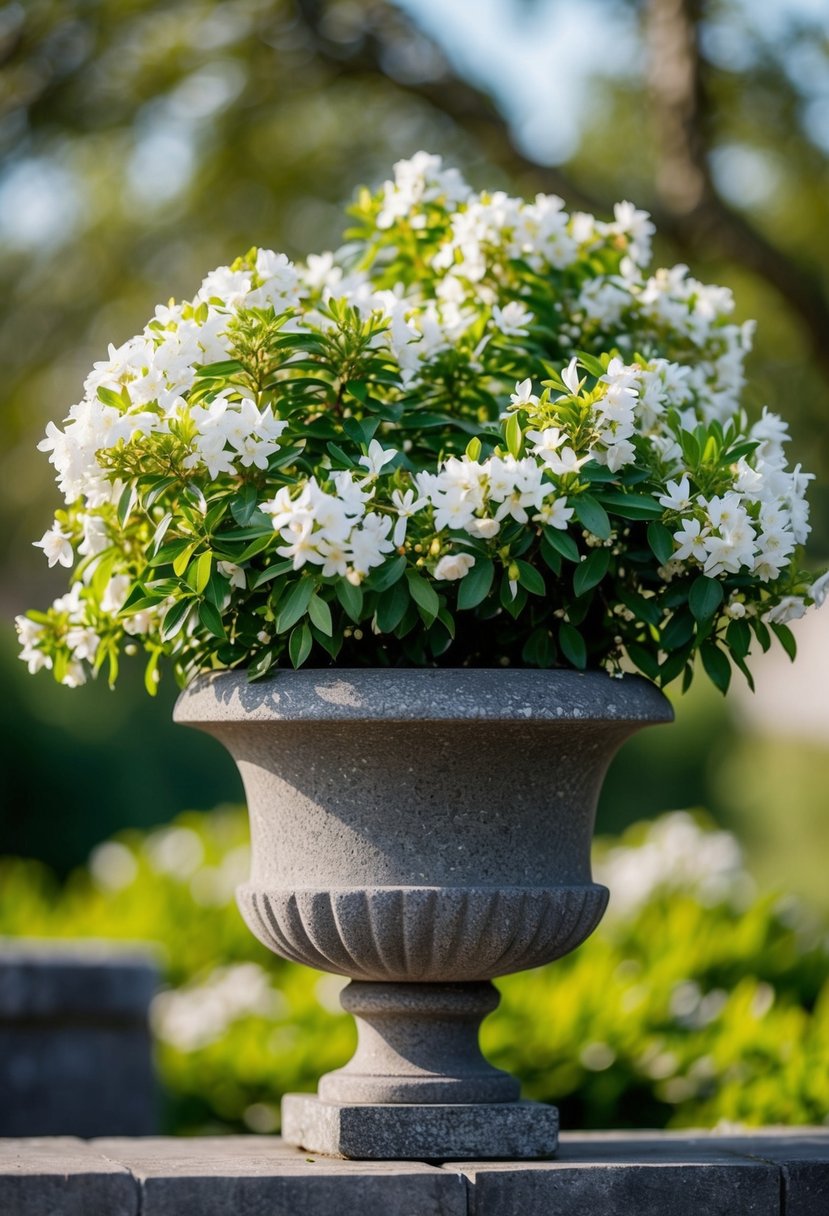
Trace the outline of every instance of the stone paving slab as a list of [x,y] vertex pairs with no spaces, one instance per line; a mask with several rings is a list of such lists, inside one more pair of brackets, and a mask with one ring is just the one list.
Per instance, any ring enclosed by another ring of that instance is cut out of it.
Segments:
[[86,1142],[71,1138],[0,1140],[0,1216],[829,1216],[829,1127],[718,1134],[707,1132],[562,1133],[558,1158],[544,1162],[492,1161],[435,1164],[397,1161],[348,1161],[309,1154],[266,1136],[183,1138],[111,1138]]
[[783,1216],[780,1204],[780,1170],[775,1164],[736,1155],[712,1139],[699,1144],[679,1137],[600,1137],[581,1137],[563,1134],[555,1162],[465,1162],[457,1165],[471,1183],[470,1216],[599,1216]]
[[399,1216],[468,1216],[467,1184],[458,1171],[445,1171],[423,1163],[347,1161],[313,1156],[271,1137],[235,1137],[116,1139],[93,1141],[93,1148],[111,1161],[128,1167],[141,1189],[141,1216]]
[[53,1137],[40,1139],[0,1139],[0,1215],[5,1216],[139,1216],[139,1193],[135,1180],[125,1166],[103,1156],[86,1142],[70,1137]]

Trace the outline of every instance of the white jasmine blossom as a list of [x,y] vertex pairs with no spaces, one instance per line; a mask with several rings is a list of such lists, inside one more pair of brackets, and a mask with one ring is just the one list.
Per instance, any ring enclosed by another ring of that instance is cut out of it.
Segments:
[[808,594],[814,601],[817,607],[821,607],[829,596],[829,571],[814,581],[809,588]]
[[464,578],[475,563],[475,558],[468,554],[458,553],[460,554],[449,554],[442,557],[435,568],[434,575],[437,580],[455,581]]
[[69,569],[74,563],[74,554],[70,538],[56,525],[55,525],[48,530],[38,542],[33,542],[34,546],[42,549],[47,559],[50,568],[58,564]]
[[365,466],[368,470],[370,477],[377,477],[388,463],[395,459],[397,453],[397,449],[383,449],[382,445],[374,438],[369,444],[368,453],[359,457],[359,463]]

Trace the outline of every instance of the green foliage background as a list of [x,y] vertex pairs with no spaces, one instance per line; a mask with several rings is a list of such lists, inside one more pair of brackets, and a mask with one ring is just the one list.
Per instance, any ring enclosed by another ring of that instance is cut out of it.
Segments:
[[[728,839],[682,814],[633,827],[621,840],[605,839],[596,851],[617,895],[601,927],[578,951],[554,964],[498,981],[503,1003],[485,1022],[481,1042],[491,1061],[520,1077],[525,1096],[558,1104],[565,1127],[713,1126],[724,1121],[751,1125],[821,1123],[829,1109],[829,926],[794,899],[758,893]],[[255,941],[232,902],[232,886],[247,867],[245,813],[225,806],[208,815],[190,813],[152,834],[124,833],[93,857],[92,870],[76,871],[62,890],[39,862],[0,863],[0,933],[140,939],[155,945],[166,988],[155,1004],[156,1056],[165,1095],[165,1128],[171,1132],[275,1130],[283,1092],[314,1089],[320,1073],[343,1064],[355,1046],[353,1022],[338,1009],[341,980],[277,959]]]

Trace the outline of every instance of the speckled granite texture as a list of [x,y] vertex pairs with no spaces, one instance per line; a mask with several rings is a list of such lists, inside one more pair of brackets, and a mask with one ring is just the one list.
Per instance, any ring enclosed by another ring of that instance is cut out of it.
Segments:
[[[462,669],[285,670],[251,686],[242,672],[224,672],[197,680],[177,701],[175,721],[205,730],[229,748],[243,777],[253,829],[251,880],[239,889],[239,905],[251,930],[276,954],[359,981],[346,990],[345,1005],[357,1016],[359,1047],[352,1062],[320,1082],[322,1106],[304,1105],[302,1118],[286,1119],[287,1139],[342,1153],[344,1119],[371,1132],[350,1155],[489,1155],[508,1128],[512,1155],[533,1157],[556,1148],[548,1110],[516,1103],[517,1085],[485,1063],[477,1046],[477,1024],[487,1011],[483,980],[552,961],[576,947],[593,931],[606,906],[607,890],[591,881],[590,850],[598,794],[608,763],[624,739],[645,725],[672,720],[671,706],[654,686],[639,678],[569,671]],[[399,1129],[416,1125],[415,1104],[466,1103],[463,1139],[440,1141],[441,1118],[426,1108],[420,1122],[431,1134],[407,1139]],[[404,1104],[384,1147],[378,1120],[366,1110],[351,1116],[345,1106]],[[485,1001],[474,1018],[459,1011],[477,999]],[[367,990],[374,987],[383,1007],[372,1010]],[[451,991],[454,1011],[435,1012]],[[523,1153],[515,1139],[517,1127],[527,1128]]]

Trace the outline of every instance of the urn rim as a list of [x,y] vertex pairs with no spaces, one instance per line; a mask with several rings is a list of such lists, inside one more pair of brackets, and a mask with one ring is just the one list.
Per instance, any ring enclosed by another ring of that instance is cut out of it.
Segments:
[[174,708],[174,721],[188,726],[214,722],[399,722],[457,720],[499,722],[599,722],[640,725],[672,722],[675,714],[670,702],[654,684],[640,676],[627,674],[619,678],[597,671],[580,672],[570,669],[474,668],[331,668],[283,669],[252,683],[243,669],[218,671],[198,676],[180,695]]

